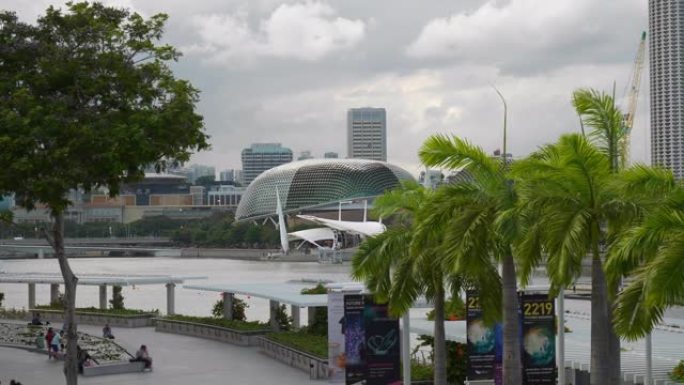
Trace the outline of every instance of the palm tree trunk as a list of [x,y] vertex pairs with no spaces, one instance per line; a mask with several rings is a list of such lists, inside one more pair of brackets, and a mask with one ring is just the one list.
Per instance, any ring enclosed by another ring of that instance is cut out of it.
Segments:
[[615,331],[612,324],[612,317],[614,305],[614,299],[617,295],[617,288],[611,288],[610,288],[612,295],[607,302],[607,307],[609,327],[609,345],[611,360],[610,374],[611,384],[619,385],[622,377],[621,368],[621,357],[620,340]]
[[65,309],[66,341],[65,377],[67,385],[77,385],[78,378],[77,357],[77,329],[74,321],[75,315],[75,308],[76,290],[78,279],[74,274],[70,267],[64,251],[63,224],[63,211],[53,214],[54,221],[52,234],[53,238],[53,247],[63,276],[65,287],[64,305]]
[[607,300],[606,282],[598,249],[596,246],[592,260],[592,282],[591,305],[591,366],[590,385],[607,385],[614,384],[610,381],[611,375],[610,370],[612,358],[610,355],[610,339],[609,335],[612,330],[611,320],[609,316]]
[[503,385],[518,385],[522,384],[522,374],[520,332],[519,306],[518,301],[516,275],[514,262],[512,254],[505,255],[502,262],[503,306],[503,337],[504,341],[503,350]]
[[447,385],[446,360],[447,362],[446,351],[446,345],[444,321],[445,317],[445,299],[444,288],[441,282],[436,282],[437,288],[435,295],[434,306],[434,362],[434,385]]

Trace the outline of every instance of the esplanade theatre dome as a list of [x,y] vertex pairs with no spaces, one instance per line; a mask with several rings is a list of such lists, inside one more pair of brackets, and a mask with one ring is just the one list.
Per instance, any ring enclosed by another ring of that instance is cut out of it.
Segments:
[[327,206],[343,201],[377,197],[387,190],[398,186],[401,180],[415,180],[408,172],[396,166],[384,162],[360,159],[310,159],[285,164],[265,171],[252,181],[243,195],[236,212],[236,218],[240,220],[270,216],[276,214],[276,188],[279,193],[283,212],[293,212]]

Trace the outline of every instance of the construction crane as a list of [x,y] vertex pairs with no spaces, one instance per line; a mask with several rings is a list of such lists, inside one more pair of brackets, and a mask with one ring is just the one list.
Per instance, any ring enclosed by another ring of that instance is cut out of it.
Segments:
[[623,117],[623,126],[625,133],[620,143],[620,147],[622,156],[620,162],[623,169],[628,165],[630,154],[630,142],[631,132],[634,122],[634,118],[636,111],[641,79],[645,56],[646,38],[646,32],[643,30],[633,67],[633,72],[631,77],[631,81],[626,92],[627,102],[627,107],[626,112]]

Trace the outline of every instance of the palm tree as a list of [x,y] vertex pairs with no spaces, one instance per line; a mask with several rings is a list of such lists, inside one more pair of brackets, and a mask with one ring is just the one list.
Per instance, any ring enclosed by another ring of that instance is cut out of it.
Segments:
[[611,367],[610,334],[612,330],[606,281],[603,271],[602,250],[607,241],[604,225],[620,209],[613,206],[616,198],[609,186],[611,175],[611,160],[581,135],[573,134],[562,136],[557,143],[544,148],[529,158],[514,164],[512,173],[516,181],[516,187],[520,196],[520,207],[529,224],[519,241],[518,248],[523,284],[527,284],[530,273],[546,254],[547,273],[551,283],[551,295],[556,294],[580,277],[584,256],[591,255],[592,260],[591,384],[615,384],[611,380]]
[[[480,148],[460,138],[437,135],[430,137],[423,145],[419,152],[422,162],[429,166],[442,167],[467,173],[468,177],[459,183],[447,186],[439,192],[426,212],[431,213],[432,219],[421,220],[421,225],[435,227],[432,223],[445,223],[440,229],[445,232],[441,248],[445,266],[453,272],[480,284],[483,288],[481,295],[489,296],[496,288],[481,281],[498,276],[495,269],[500,261],[502,267],[501,279],[503,288],[496,302],[492,300],[489,304],[498,303],[500,311],[502,305],[504,349],[503,354],[503,377],[505,385],[517,385],[522,383],[522,366],[520,352],[520,338],[516,273],[512,247],[517,231],[517,219],[514,212],[516,196],[512,186],[506,175],[506,165],[502,159],[490,157]],[[482,304],[486,312],[498,316],[501,312],[493,312]]]
[[[655,193],[642,197],[650,201],[642,221],[637,225],[623,232],[611,249],[606,269],[611,280],[617,280],[624,276],[631,275],[630,283],[617,297],[614,318],[616,331],[622,336],[629,339],[638,339],[650,333],[655,325],[661,321],[667,307],[684,304],[684,190],[675,182],[671,171],[653,169],[648,180]],[[630,185],[625,190],[633,191]]]
[[[618,230],[628,224],[627,217],[635,212],[636,206],[629,204],[615,195],[616,190],[609,188],[610,181],[620,170],[620,166],[627,163],[620,151],[621,145],[627,138],[627,131],[623,124],[623,115],[616,106],[612,97],[594,90],[581,89],[574,92],[572,101],[583,125],[592,128],[587,138],[577,135],[563,137],[556,145],[546,147],[526,161],[516,165],[517,183],[525,191],[521,206],[529,225],[525,235],[518,243],[525,264],[523,276],[525,282],[530,271],[542,258],[542,247],[548,255],[548,271],[555,291],[562,289],[579,275],[583,256],[591,254],[592,261],[592,384],[618,384],[620,380],[620,342],[611,324],[612,300],[618,291],[617,280],[609,287],[604,273],[602,256]],[[546,222],[550,222],[558,228],[548,228]],[[622,202],[625,206],[621,207],[617,202]]]
[[423,295],[434,305],[434,385],[446,385],[446,344],[444,327],[445,309],[445,298],[448,292],[453,296],[458,296],[464,281],[457,275],[446,272],[442,269],[437,247],[441,233],[437,231],[425,231],[421,233],[416,232],[417,219],[427,203],[432,199],[433,193],[414,182],[406,182],[399,188],[388,192],[374,201],[374,212],[383,217],[393,216],[396,223],[382,234],[369,238],[361,245],[352,262],[352,275],[355,279],[362,280],[380,301],[387,301],[391,312],[397,315],[407,312],[418,296]]

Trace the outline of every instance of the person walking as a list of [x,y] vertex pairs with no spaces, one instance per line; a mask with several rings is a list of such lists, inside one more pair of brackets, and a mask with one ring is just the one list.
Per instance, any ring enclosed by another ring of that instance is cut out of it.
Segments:
[[45,339],[47,343],[48,356],[48,360],[52,358],[52,351],[51,349],[52,345],[52,341],[55,335],[55,333],[52,327],[49,327],[46,333]]
[[52,337],[51,345],[52,353],[55,359],[59,359],[60,355],[60,347],[62,340],[64,332],[65,331],[60,331],[59,333],[55,333],[53,339]]

